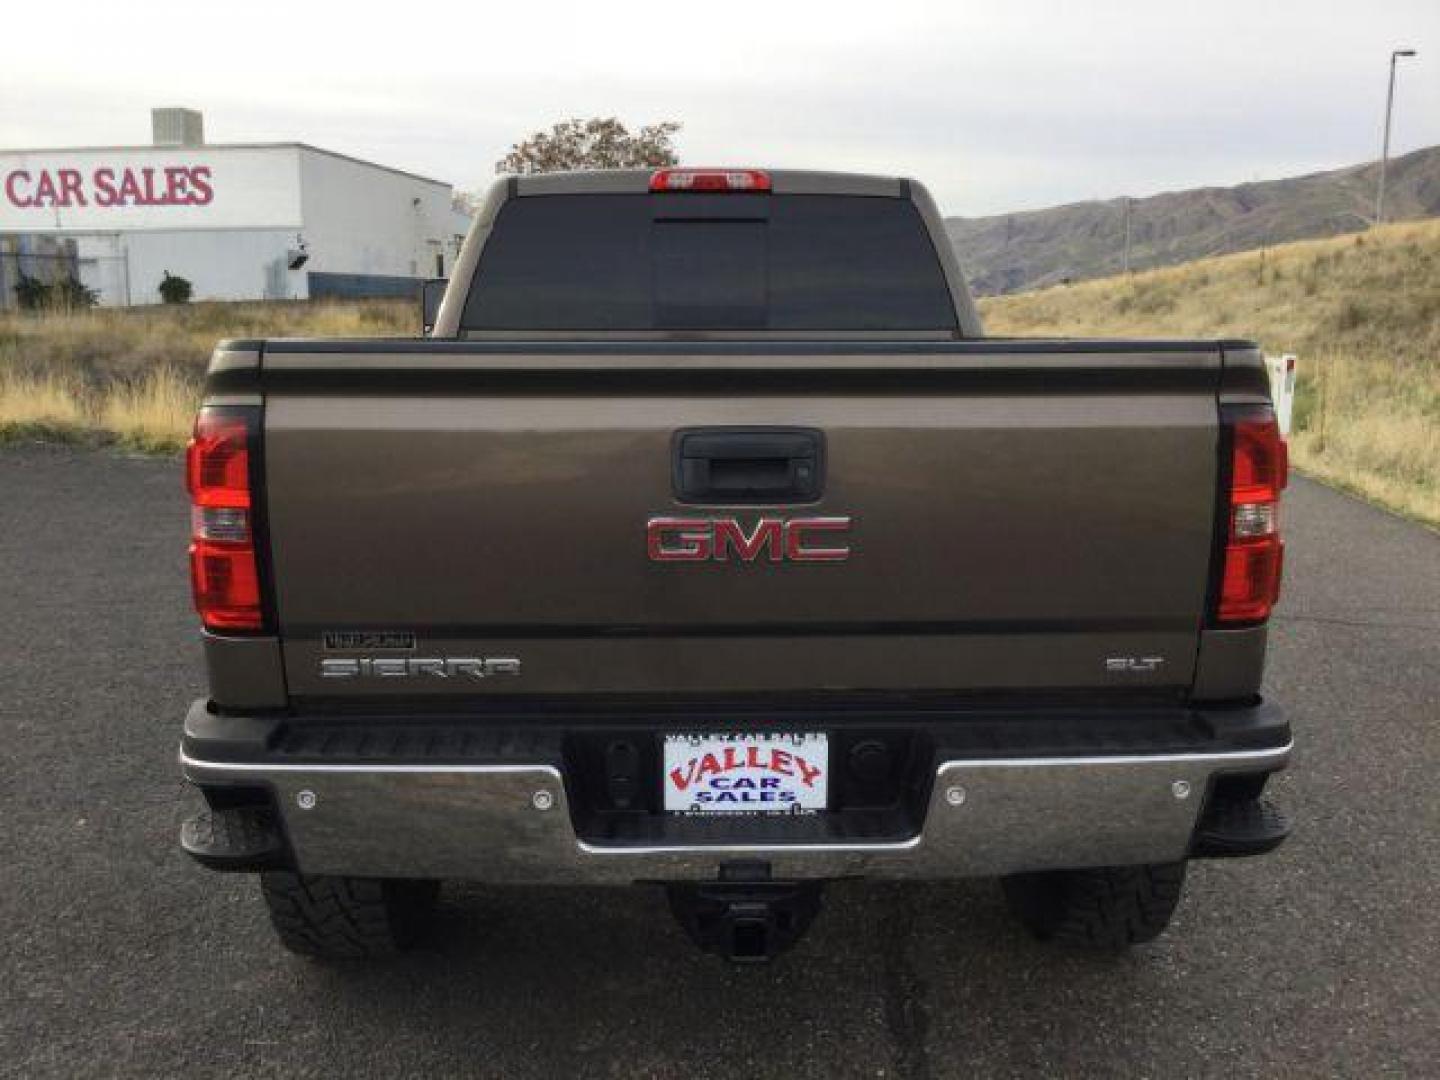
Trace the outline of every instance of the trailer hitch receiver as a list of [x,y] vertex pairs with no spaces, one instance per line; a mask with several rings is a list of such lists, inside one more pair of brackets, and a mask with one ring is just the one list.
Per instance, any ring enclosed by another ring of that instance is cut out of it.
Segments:
[[693,941],[705,951],[739,963],[766,962],[789,948],[804,935],[820,908],[820,882],[722,881],[713,883],[667,885],[667,893],[672,911]]

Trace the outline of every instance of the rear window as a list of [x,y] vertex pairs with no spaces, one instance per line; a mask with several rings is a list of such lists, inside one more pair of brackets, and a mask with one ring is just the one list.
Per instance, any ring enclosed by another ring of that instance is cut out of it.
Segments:
[[462,319],[462,330],[646,331],[654,330],[955,330],[956,318],[937,255],[915,205],[895,198],[822,195],[561,195],[524,197],[507,201],[486,244]]

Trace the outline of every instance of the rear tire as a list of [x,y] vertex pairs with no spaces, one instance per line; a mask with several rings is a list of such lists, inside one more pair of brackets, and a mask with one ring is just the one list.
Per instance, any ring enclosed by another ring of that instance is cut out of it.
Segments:
[[424,930],[439,892],[439,881],[317,876],[276,871],[261,873],[261,887],[274,929],[284,947],[297,954],[328,959],[357,959],[391,955],[412,945]]
[[1117,951],[1155,939],[1166,929],[1179,902],[1187,864],[1177,863],[1031,873],[1004,878],[1003,887],[1011,911],[1034,936],[1042,940],[1098,950]]

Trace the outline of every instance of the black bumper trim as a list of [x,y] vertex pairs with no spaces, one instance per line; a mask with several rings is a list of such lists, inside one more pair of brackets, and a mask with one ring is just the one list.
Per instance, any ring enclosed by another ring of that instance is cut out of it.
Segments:
[[480,764],[514,761],[560,763],[566,734],[597,730],[632,733],[764,727],[768,730],[897,729],[922,734],[941,758],[978,760],[1095,755],[1210,753],[1283,747],[1291,741],[1290,727],[1279,707],[1268,702],[1232,707],[1049,707],[1032,710],[880,707],[829,711],[821,707],[779,708],[760,714],[702,707],[659,709],[641,707],[604,718],[561,710],[479,716],[388,713],[361,717],[264,715],[254,716],[219,715],[203,699],[192,703],[186,718],[182,748],[187,757],[215,762],[282,763],[393,762]]

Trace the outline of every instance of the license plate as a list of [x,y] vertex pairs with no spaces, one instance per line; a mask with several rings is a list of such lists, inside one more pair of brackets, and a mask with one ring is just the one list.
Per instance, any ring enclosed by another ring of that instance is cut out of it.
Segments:
[[828,737],[823,733],[755,733],[667,734],[664,741],[664,804],[667,812],[690,815],[815,813],[827,807]]

